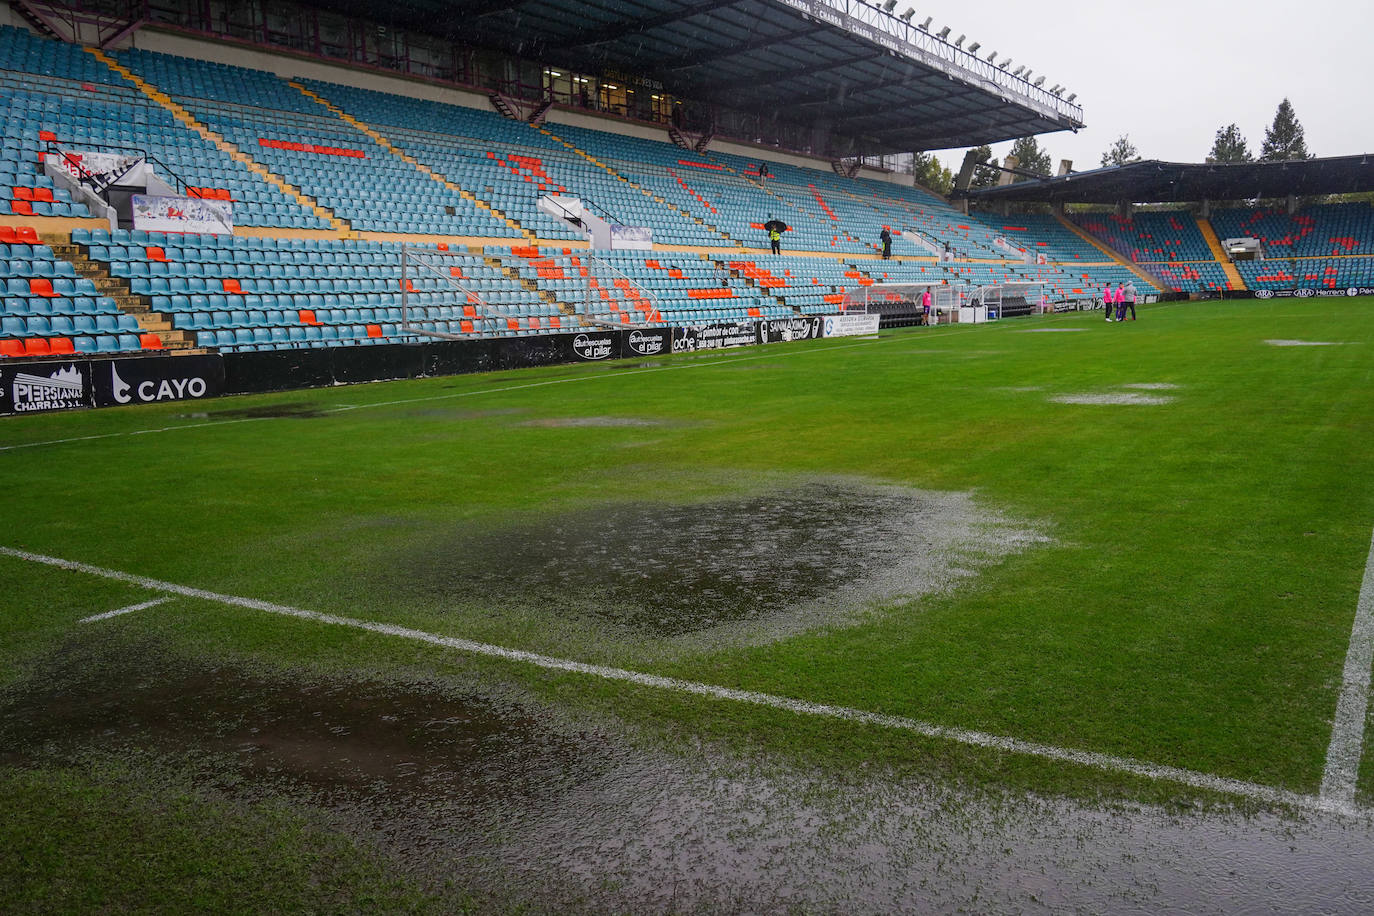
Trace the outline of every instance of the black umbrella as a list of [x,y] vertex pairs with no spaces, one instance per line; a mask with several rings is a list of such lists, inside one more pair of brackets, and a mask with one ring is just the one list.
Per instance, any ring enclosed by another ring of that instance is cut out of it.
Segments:
[[763,229],[768,232],[775,231],[781,232],[788,231],[789,228],[783,221],[775,219],[771,219],[763,224]]

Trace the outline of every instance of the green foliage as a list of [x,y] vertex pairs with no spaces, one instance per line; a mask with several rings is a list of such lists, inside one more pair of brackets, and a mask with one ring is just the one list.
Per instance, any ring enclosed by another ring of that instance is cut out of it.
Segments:
[[1312,158],[1306,147],[1304,131],[1289,100],[1285,98],[1280,102],[1271,126],[1267,129],[1259,157],[1260,161],[1277,161],[1300,160]]
[[[1016,157],[1018,161],[1017,168],[1037,173],[1049,177],[1052,172],[1051,158],[1048,151],[1040,147],[1035,137],[1031,136],[1016,140],[1008,155]],[[1013,182],[1019,182],[1029,180],[1026,176],[1014,175]]]
[[1245,138],[1241,133],[1237,124],[1233,123],[1217,130],[1213,146],[1206,158],[1206,162],[1225,163],[1251,162],[1253,158]]
[[913,153],[912,169],[915,183],[942,196],[948,196],[953,187],[955,177],[952,171],[941,163],[937,157],[932,154],[921,152]]
[[[984,189],[996,186],[1001,172],[993,165],[980,165],[975,167],[970,185],[970,189]],[[989,146],[985,145],[974,149],[978,163],[996,163],[991,158],[991,150]]]
[[1138,150],[1131,142],[1128,135],[1121,135],[1109,149],[1102,154],[1101,163],[1102,167],[1124,165],[1141,160]]

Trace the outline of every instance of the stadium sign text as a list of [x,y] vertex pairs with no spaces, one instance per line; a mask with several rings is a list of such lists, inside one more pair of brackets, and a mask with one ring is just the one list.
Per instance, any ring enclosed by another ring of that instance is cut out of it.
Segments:
[[94,404],[101,407],[175,400],[198,399],[221,394],[223,390],[224,371],[222,358],[214,356],[188,356],[156,359],[126,359],[97,364],[92,376]]
[[0,369],[0,413],[9,414],[29,413],[89,407],[89,377],[87,363],[74,363],[65,364],[51,363],[5,366]]
[[1298,288],[1272,289],[1266,288],[1256,290],[1254,294],[1256,299],[1332,297],[1348,297],[1374,295],[1374,287],[1352,287],[1339,289],[1302,287]]

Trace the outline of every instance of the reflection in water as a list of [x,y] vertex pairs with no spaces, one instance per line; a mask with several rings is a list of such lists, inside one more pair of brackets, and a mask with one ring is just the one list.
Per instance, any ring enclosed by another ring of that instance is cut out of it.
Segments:
[[457,692],[444,685],[323,680],[288,671],[255,671],[179,660],[150,644],[119,645],[92,636],[89,643],[69,645],[0,697],[0,762],[17,766],[69,766],[91,753],[159,755],[145,778],[155,782],[163,767],[192,766],[205,788],[238,797],[285,799],[375,843],[406,872],[438,886],[453,878],[493,910],[520,907],[529,912],[797,912],[1370,913],[1374,908],[1374,821],[1300,815],[1181,811],[1120,804],[1105,807],[858,773],[803,772],[762,758],[735,759],[713,748],[649,753],[601,727],[579,724],[513,693]]

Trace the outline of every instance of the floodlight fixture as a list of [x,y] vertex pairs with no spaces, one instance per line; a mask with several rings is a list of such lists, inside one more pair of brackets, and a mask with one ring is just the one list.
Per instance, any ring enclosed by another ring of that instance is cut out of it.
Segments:
[[995,64],[998,52],[994,51],[989,54],[989,56],[987,59],[989,63]]
[[1033,83],[1034,87],[1038,88],[1042,87],[1046,80],[1046,78],[1042,75]]
[[947,39],[951,31],[951,27],[945,26],[936,36],[943,41]]
[[1067,101],[1071,103],[1075,101],[1077,97],[1077,93],[1073,93],[1068,96]]
[[981,43],[976,41],[971,43],[968,49],[969,53],[974,54],[981,48]]
[[896,6],[897,0],[887,0],[883,5],[883,10],[886,12],[891,13]]
[[962,44],[966,37],[966,34],[961,33],[961,35],[954,42],[954,46],[957,48],[961,48]]
[[916,11],[914,7],[909,7],[901,16],[900,18],[909,23]]
[[1013,77],[1020,77],[1025,70],[1024,65],[1018,67],[1013,73]]
[[933,20],[933,16],[929,16],[918,26],[922,30],[928,31],[929,28]]
[[1009,57],[1004,60],[998,65],[1000,69],[1004,71],[1008,69],[1014,58]]

